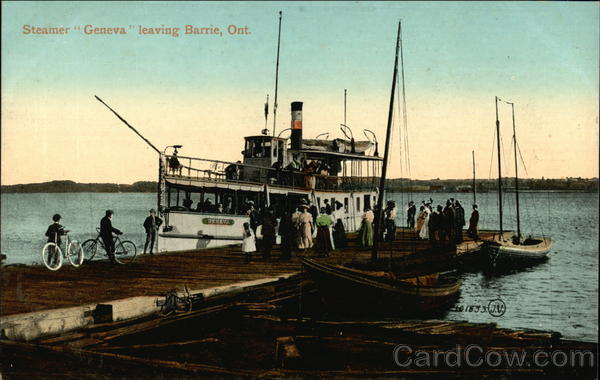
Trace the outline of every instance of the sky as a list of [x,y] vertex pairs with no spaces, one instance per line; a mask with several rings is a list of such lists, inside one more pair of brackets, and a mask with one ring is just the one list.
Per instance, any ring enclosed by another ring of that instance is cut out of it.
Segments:
[[[495,178],[497,174],[493,161],[495,122],[495,96],[514,103],[517,136],[527,170],[526,177],[598,177],[599,12],[597,2],[274,2],[2,2],[1,136],[1,185],[61,180],[124,183],[157,179],[157,154],[93,97],[99,96],[160,149],[182,143],[181,155],[231,161],[241,159],[243,136],[259,134],[264,125],[264,101],[269,93],[272,125],[278,22],[278,11],[283,11],[278,95],[277,132],[289,127],[291,101],[304,101],[303,122],[305,139],[330,131],[330,138],[342,137],[344,88],[347,92],[347,123],[360,138],[363,129],[373,129],[382,143],[387,123],[397,25],[401,19],[410,170],[399,162],[407,162],[398,135],[403,117],[396,103],[389,177],[412,175],[416,179],[469,178],[472,174],[471,152],[475,150],[477,178]],[[511,160],[512,119],[510,106],[500,102],[499,113],[505,161]],[[179,36],[139,34],[139,28],[164,27],[180,27]],[[185,35],[185,26],[220,28],[222,35]],[[25,34],[32,27],[69,27],[68,34]],[[87,29],[124,27],[125,35],[87,34]],[[242,30],[248,34],[229,34],[228,30]],[[504,176],[515,172],[510,164]]]

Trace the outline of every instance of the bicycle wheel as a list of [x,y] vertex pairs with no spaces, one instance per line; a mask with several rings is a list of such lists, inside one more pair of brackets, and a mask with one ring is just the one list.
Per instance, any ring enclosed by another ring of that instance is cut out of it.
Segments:
[[130,241],[119,241],[115,247],[115,260],[120,264],[128,264],[134,261],[137,253],[136,247],[134,243]]
[[88,262],[92,260],[96,253],[98,244],[96,239],[87,239],[81,246],[83,250],[84,259]]
[[49,242],[43,248],[41,254],[42,262],[49,270],[54,271],[58,270],[62,266],[63,258],[62,252],[59,246],[55,243]]
[[79,267],[83,263],[84,259],[84,253],[82,247],[83,246],[76,241],[71,241],[68,246],[67,251],[67,257],[69,261],[73,267]]

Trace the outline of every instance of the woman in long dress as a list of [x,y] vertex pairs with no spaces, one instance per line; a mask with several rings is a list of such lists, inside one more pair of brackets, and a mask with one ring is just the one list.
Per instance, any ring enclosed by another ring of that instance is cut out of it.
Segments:
[[331,208],[327,209],[328,208],[324,208],[326,213],[329,217],[331,221],[331,225],[329,227],[330,238],[332,249],[333,250],[337,249],[336,248],[335,241],[333,232],[334,228],[334,224],[336,223],[337,219],[335,214]]
[[369,247],[373,245],[373,231],[372,224],[374,219],[374,215],[369,206],[365,207],[365,212],[362,216],[362,220],[360,229],[359,233],[359,237],[361,246],[365,247]]
[[417,235],[417,237],[420,237],[420,232],[422,228],[426,217],[425,208],[426,207],[422,206],[421,205],[419,213],[417,217],[415,228],[415,231]]
[[313,221],[313,217],[308,211],[308,207],[304,205],[303,210],[298,219],[300,226],[300,234],[299,249],[305,249],[312,248],[313,244],[312,237]]
[[419,233],[419,237],[422,239],[427,240],[429,239],[429,226],[430,212],[429,208],[425,208],[425,218],[422,226]]
[[243,235],[242,250],[245,256],[245,262],[248,263],[252,260],[252,253],[256,251],[255,236],[253,231],[250,227],[249,223],[243,223]]
[[328,256],[332,249],[332,244],[331,240],[330,227],[333,223],[330,215],[326,213],[325,207],[322,207],[320,211],[321,212],[316,221],[317,231],[317,238],[316,242],[315,249],[320,255]]

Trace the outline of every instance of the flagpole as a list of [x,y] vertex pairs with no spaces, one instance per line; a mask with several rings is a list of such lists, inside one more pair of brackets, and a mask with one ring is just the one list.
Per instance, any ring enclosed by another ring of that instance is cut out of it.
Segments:
[[282,11],[279,11],[279,29],[277,49],[276,70],[275,96],[273,110],[273,137],[275,137],[276,129],[276,111],[278,106],[277,102],[278,88],[278,79],[279,59],[280,45],[281,29]]

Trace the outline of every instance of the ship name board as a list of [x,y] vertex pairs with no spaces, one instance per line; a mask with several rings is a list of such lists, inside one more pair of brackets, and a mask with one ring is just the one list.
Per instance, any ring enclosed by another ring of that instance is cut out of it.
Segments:
[[211,218],[210,218],[203,218],[202,221],[203,224],[218,225],[233,225],[235,220],[231,219]]

